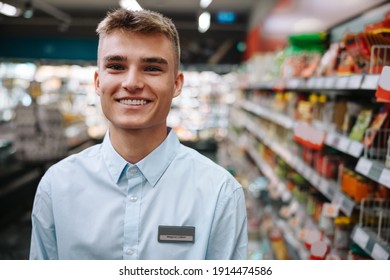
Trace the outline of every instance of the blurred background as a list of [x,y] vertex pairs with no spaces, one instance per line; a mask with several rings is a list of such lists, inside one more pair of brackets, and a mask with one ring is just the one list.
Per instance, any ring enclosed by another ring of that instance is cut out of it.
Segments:
[[140,8],[158,11],[171,18],[178,28],[182,47],[181,68],[185,75],[185,86],[181,95],[174,100],[168,123],[177,133],[184,144],[196,149],[227,169],[241,182],[246,194],[250,243],[247,259],[390,259],[390,149],[389,126],[390,74],[387,67],[390,63],[390,2],[381,0],[239,0],[128,0],[66,0],[0,0],[0,259],[28,259],[31,227],[31,208],[37,185],[47,168],[64,157],[101,142],[107,128],[93,84],[97,50],[96,26],[108,11],[122,6],[131,9]]

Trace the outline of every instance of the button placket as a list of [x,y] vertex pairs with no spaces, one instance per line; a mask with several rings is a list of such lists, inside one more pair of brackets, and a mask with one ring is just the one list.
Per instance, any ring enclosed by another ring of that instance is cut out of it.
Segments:
[[137,252],[139,225],[140,205],[140,200],[143,182],[143,178],[142,174],[136,166],[132,166],[127,170],[128,188],[126,201],[126,207],[124,221],[124,251],[123,251],[125,259],[137,259],[138,255]]

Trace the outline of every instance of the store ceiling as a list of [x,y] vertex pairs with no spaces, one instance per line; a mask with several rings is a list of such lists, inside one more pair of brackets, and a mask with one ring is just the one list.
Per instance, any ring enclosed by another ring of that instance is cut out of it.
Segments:
[[[144,8],[158,11],[173,19],[177,26],[180,34],[182,46],[182,59],[183,65],[230,65],[239,64],[243,61],[242,44],[245,40],[250,26],[254,23],[261,26],[263,41],[276,38],[285,38],[289,34],[298,32],[307,32],[325,30],[345,19],[360,13],[379,3],[388,2],[383,0],[329,0],[325,1],[321,0],[214,0],[207,9],[212,15],[212,21],[210,29],[205,33],[198,33],[197,19],[201,11],[199,0],[138,0],[139,4]],[[9,43],[8,49],[28,50],[27,45],[34,41],[34,58],[38,57],[42,51],[47,53],[58,49],[64,53],[69,52],[69,47],[73,46],[74,51],[62,59],[72,58],[76,52],[80,52],[79,45],[71,44],[59,47],[61,39],[77,39],[80,44],[87,39],[97,41],[95,30],[98,23],[108,11],[119,7],[119,0],[0,0],[21,7],[25,5],[26,1],[31,1],[35,11],[32,18],[0,16],[0,35],[2,39],[0,46],[0,57],[13,57],[11,52],[1,52],[5,49],[4,44]],[[218,11],[234,11],[237,15],[236,22],[229,24],[220,24],[215,21],[215,16]],[[85,49],[86,54],[95,52],[96,45]],[[48,41],[40,45],[36,42],[42,39]],[[14,43],[13,38],[25,38]],[[94,60],[92,56],[88,58]]]
[[[187,64],[211,63],[218,64],[230,64],[239,63],[242,59],[242,54],[236,47],[240,42],[245,41],[249,17],[253,7],[259,1],[249,0],[214,0],[207,9],[214,16],[217,11],[234,11],[237,15],[237,22],[230,24],[218,24],[213,21],[210,30],[205,33],[198,33],[197,18],[201,11],[199,0],[137,0],[143,8],[159,11],[173,19],[179,30],[181,38],[183,53],[183,62]],[[119,0],[31,0],[35,11],[33,17],[28,19],[21,17],[14,18],[2,16],[0,20],[0,35],[24,37],[50,37],[96,38],[95,29],[99,21],[103,18],[107,11],[119,7]],[[23,7],[27,0],[1,0],[1,1]],[[65,23],[69,21],[69,26]]]

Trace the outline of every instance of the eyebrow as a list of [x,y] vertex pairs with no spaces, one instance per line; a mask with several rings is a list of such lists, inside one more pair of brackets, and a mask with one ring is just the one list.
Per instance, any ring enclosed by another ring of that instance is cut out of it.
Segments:
[[127,61],[127,58],[125,56],[115,55],[111,55],[104,57],[104,59],[103,60],[107,62],[120,62]]
[[147,57],[142,59],[142,62],[146,63],[150,63],[163,64],[168,65],[168,61],[165,59],[161,57]]
[[[152,63],[168,65],[168,61],[164,58],[160,57],[146,57],[141,59],[141,61],[144,63]],[[127,57],[119,55],[111,55],[104,57],[104,61],[109,62],[122,62],[127,61]]]

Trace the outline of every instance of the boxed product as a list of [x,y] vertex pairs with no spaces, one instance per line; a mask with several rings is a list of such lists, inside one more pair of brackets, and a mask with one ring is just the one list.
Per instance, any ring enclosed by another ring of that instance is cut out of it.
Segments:
[[362,141],[366,130],[370,124],[372,116],[372,110],[370,109],[365,109],[361,110],[355,123],[349,135],[349,138],[356,141]]

